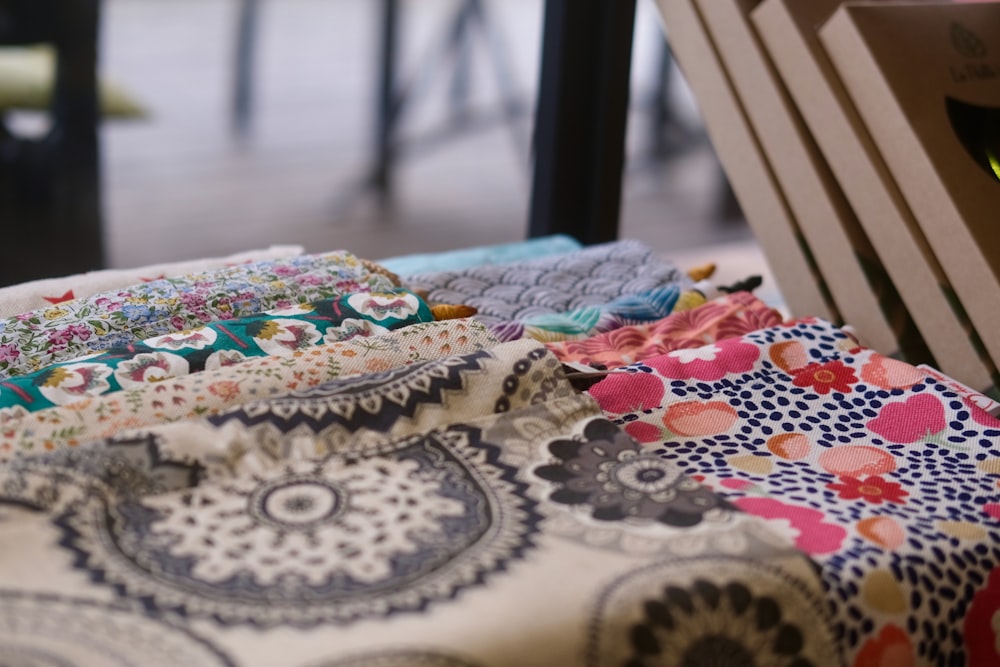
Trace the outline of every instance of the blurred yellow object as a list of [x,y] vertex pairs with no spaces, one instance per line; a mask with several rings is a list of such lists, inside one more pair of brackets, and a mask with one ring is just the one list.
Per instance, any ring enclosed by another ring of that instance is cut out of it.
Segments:
[[474,307],[466,305],[439,304],[429,306],[436,321],[456,319],[470,317],[477,314],[478,310]]
[[[8,110],[47,110],[50,105],[55,66],[54,50],[47,45],[26,47],[0,47],[0,112]],[[121,86],[113,82],[99,78],[99,94],[102,116],[118,118],[144,118],[148,116],[148,111]]]
[[701,281],[710,278],[715,272],[717,268],[715,263],[710,262],[705,264],[694,267],[687,271],[688,276],[695,281]]
[[690,310],[706,303],[707,299],[704,293],[697,290],[689,290],[681,293],[676,303],[672,312],[678,312]]

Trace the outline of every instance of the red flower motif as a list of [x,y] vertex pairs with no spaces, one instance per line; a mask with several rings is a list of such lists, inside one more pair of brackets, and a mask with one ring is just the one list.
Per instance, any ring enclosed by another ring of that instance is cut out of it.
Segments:
[[837,492],[839,498],[850,500],[861,498],[868,502],[881,505],[882,501],[902,504],[906,501],[903,499],[909,494],[897,483],[885,480],[880,476],[869,476],[865,480],[849,477],[842,478],[842,484],[833,483],[827,484],[827,488]]
[[1000,614],[1000,569],[994,569],[990,574],[986,585],[977,592],[965,617],[963,630],[965,646],[967,650],[970,665],[987,665],[996,664],[1000,658],[1000,624],[996,620]]
[[61,303],[75,299],[75,297],[72,288],[60,296],[48,297],[41,297],[46,301],[52,304],[56,304]]
[[841,360],[835,360],[830,362],[810,364],[795,372],[793,382],[796,387],[810,387],[819,394],[825,395],[831,391],[836,391],[845,393],[851,391],[851,385],[859,381],[853,369],[847,366]]
[[852,667],[913,667],[915,663],[913,647],[907,634],[900,628],[892,624],[888,624],[883,627],[878,636],[868,639],[858,652]]

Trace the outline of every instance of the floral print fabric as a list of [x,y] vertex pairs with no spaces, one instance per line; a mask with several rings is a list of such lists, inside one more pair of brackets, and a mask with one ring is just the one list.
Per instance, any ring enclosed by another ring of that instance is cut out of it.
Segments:
[[442,322],[416,324],[385,334],[320,345],[294,351],[290,356],[270,356],[250,359],[237,364],[82,400],[67,405],[30,412],[19,406],[0,411],[0,461],[16,456],[76,446],[115,434],[122,430],[206,415],[249,401],[312,387],[342,376],[383,371],[413,363],[491,347],[499,342],[476,320],[450,320]]
[[175,278],[167,278],[127,288],[55,305],[0,321],[0,377],[9,377],[39,370],[54,363],[151,337],[198,327],[209,322],[253,315],[272,308],[281,308],[353,292],[390,290],[395,287],[390,278],[371,271],[353,254],[342,252],[296,257],[280,261],[255,263]]
[[692,309],[671,314],[653,323],[622,327],[584,340],[549,343],[548,347],[564,362],[574,362],[587,365],[598,365],[610,369],[626,365],[678,349],[698,347],[717,341],[740,336],[753,331],[778,325],[783,321],[780,313],[747,292],[738,292],[719,297]]
[[269,355],[288,356],[312,346],[362,336],[377,335],[415,323],[435,321],[426,303],[407,290],[398,288],[387,292],[360,292],[238,319],[212,323],[195,329],[162,335],[85,358],[55,365],[41,371],[0,381],[0,408],[19,406],[31,411],[72,403],[81,399],[168,380],[207,369],[214,370],[255,357]]
[[599,306],[620,297],[637,294],[672,285],[685,289],[691,285],[691,279],[647,246],[637,241],[627,240],[591,247],[569,254],[510,264],[476,267],[458,271],[428,273],[412,276],[407,280],[410,288],[428,290],[428,301],[467,304],[478,308],[477,318],[491,325],[555,313],[564,313],[588,306]]
[[[523,342],[322,387],[248,408],[230,419],[212,419],[221,438],[193,445],[167,427],[80,448],[0,464],[0,507],[11,508],[0,522],[0,545],[17,542],[18,549],[0,549],[0,640],[55,663],[95,656],[136,665],[153,645],[192,665],[548,665],[715,664],[748,655],[764,664],[835,666],[840,660],[812,565],[754,518],[736,510],[677,470],[676,464],[644,455],[629,436],[602,417],[594,400],[571,390],[556,359],[541,345]],[[123,630],[146,639],[115,638]],[[338,429],[351,437],[323,438]]]
[[38,280],[0,288],[0,318],[6,318],[31,311],[48,308],[56,304],[134,285],[155,280],[218,269],[233,265],[283,259],[304,254],[301,246],[282,245],[220,257],[145,266],[131,269],[114,269],[94,271],[65,277]]
[[701,348],[680,350],[630,366],[590,389],[606,413],[655,455],[678,465],[747,512],[767,520],[818,562],[849,664],[859,667],[876,664],[993,664],[1000,661],[1000,632],[995,623],[1000,607],[997,582],[1000,565],[1000,422],[937,378],[900,361],[844,344],[843,334],[821,321],[759,331]]

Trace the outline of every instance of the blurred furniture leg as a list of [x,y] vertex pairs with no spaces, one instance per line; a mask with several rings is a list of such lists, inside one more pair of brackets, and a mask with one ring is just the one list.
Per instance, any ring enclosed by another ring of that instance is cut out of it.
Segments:
[[3,285],[104,267],[98,130],[97,51],[101,0],[0,0],[0,44],[51,43],[56,51],[56,71],[48,131],[38,139],[20,138],[5,128],[0,133],[0,220],[3,224],[4,261],[0,263],[0,281]]
[[252,116],[254,55],[260,5],[259,0],[240,0],[238,11],[232,105],[232,115],[233,129],[239,137],[248,134]]
[[636,5],[635,0],[546,0],[540,78],[534,137],[535,161],[528,229],[528,237],[535,237],[558,233],[569,234],[586,245],[617,239],[625,152],[625,136],[629,98],[631,54]]

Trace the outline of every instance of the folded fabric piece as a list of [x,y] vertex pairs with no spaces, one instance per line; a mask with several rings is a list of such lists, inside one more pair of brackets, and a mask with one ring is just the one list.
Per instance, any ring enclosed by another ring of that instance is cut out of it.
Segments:
[[206,415],[252,400],[318,385],[343,376],[382,371],[413,363],[491,347],[499,342],[476,320],[450,320],[412,325],[386,334],[355,338],[296,351],[289,356],[272,356],[250,359],[241,363],[79,401],[63,406],[30,412],[19,406],[0,410],[0,461],[16,456],[75,446],[113,435],[123,430]]
[[395,286],[390,278],[371,271],[352,253],[340,251],[326,254],[295,257],[279,261],[254,263],[155,281],[64,303],[0,320],[0,379],[39,370],[54,363],[155,336],[197,327],[212,321],[231,319],[352,292],[392,290]]
[[380,264],[402,276],[433,272],[458,270],[485,265],[512,263],[576,251],[582,247],[578,241],[567,235],[558,234],[511,243],[466,248],[434,253],[414,254],[379,260]]
[[54,365],[40,371],[0,381],[0,408],[20,406],[31,412],[88,398],[242,362],[246,359],[270,355],[288,356],[318,344],[380,334],[412,324],[435,321],[426,303],[407,289],[398,288],[388,292],[360,292],[223,322],[216,322],[194,329],[150,338],[135,344],[113,348],[101,354]]
[[767,520],[818,562],[848,662],[854,666],[921,664],[1000,664],[996,619],[1000,613],[1000,423],[944,383],[917,368],[868,350],[830,345],[833,329],[813,323],[767,330],[697,349],[683,350],[647,360],[591,388],[607,414],[664,460],[676,463],[746,511]]
[[692,348],[781,324],[782,320],[780,313],[747,292],[738,292],[719,297],[690,310],[673,313],[654,323],[623,327],[583,340],[551,343],[547,346],[562,361],[601,366],[612,369],[678,349]]
[[515,341],[467,354],[449,356],[363,376],[337,379],[314,387],[245,403],[201,420],[188,420],[124,432],[117,439],[126,441],[155,435],[159,450],[171,458],[225,466],[228,475],[237,469],[249,471],[280,463],[286,454],[279,450],[294,436],[307,436],[309,456],[318,456],[360,446],[373,447],[379,442],[494,413],[507,412],[543,402],[574,396],[578,394],[564,377],[560,363],[537,341]]
[[222,257],[201,259],[190,261],[157,264],[128,269],[112,269],[95,271],[63,277],[33,281],[0,288],[0,319],[35,310],[47,308],[55,304],[141,283],[226,267],[231,265],[283,259],[303,254],[303,247],[294,245],[276,245],[268,248],[243,252]]
[[[0,640],[23,654],[78,664],[93,656],[123,664],[246,665],[552,665],[725,664],[734,655],[747,664],[834,666],[840,664],[817,576],[809,562],[747,514],[735,511],[714,494],[680,473],[675,464],[642,453],[634,441],[602,417],[593,399],[574,393],[543,346],[516,346],[339,385],[325,397],[309,396],[299,410],[291,399],[252,415],[258,427],[235,447],[205,449],[161,433],[23,459],[0,466]],[[354,436],[317,449],[317,436],[336,423]],[[233,419],[218,428],[254,428]],[[417,423],[410,418],[431,412],[439,417]],[[379,419],[355,419],[359,410]],[[447,409],[454,398],[463,409]]]
[[489,325],[541,315],[567,312],[580,308],[605,304],[621,296],[637,294],[672,285],[687,289],[692,283],[690,278],[643,243],[631,239],[591,247],[564,255],[502,265],[476,267],[458,271],[427,273],[408,277],[408,286],[418,291],[426,288],[430,302],[467,304],[478,308],[477,318]]
[[545,342],[585,338],[601,332],[611,331],[626,325],[662,319],[671,313],[678,302],[681,291],[676,284],[636,294],[619,297],[606,304],[579,308],[566,313],[555,313],[531,316],[519,321],[511,321],[491,325],[491,329],[498,338],[507,341],[526,337]]

